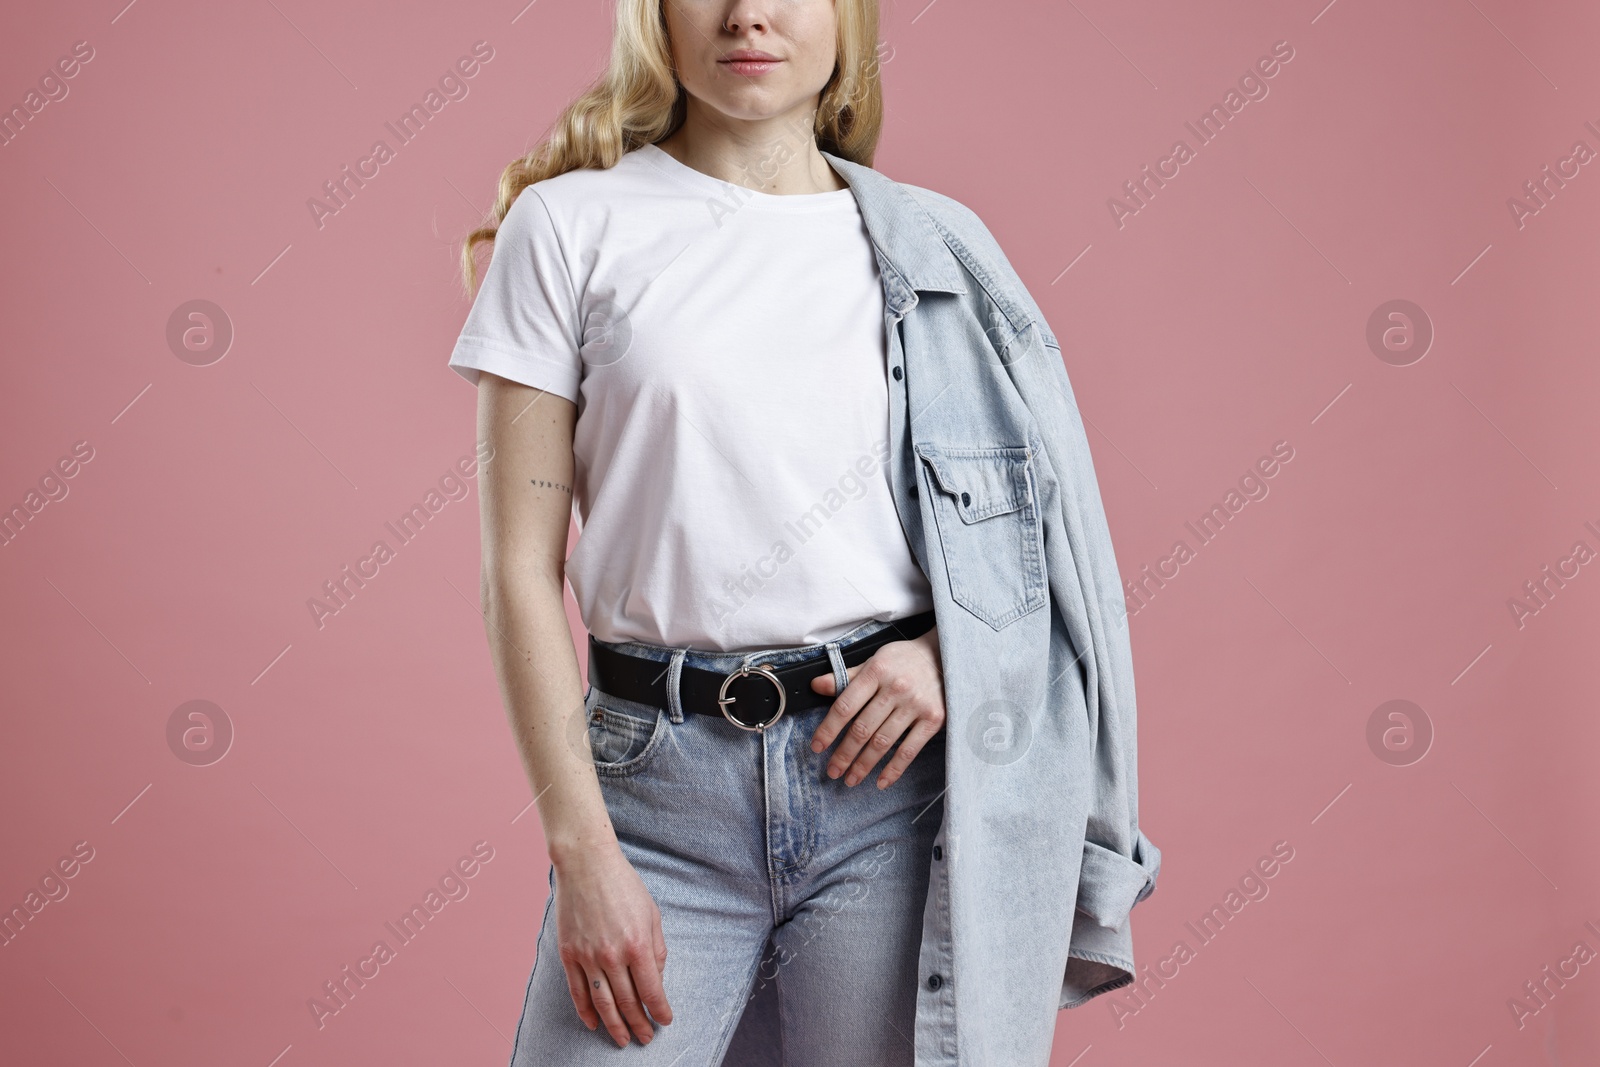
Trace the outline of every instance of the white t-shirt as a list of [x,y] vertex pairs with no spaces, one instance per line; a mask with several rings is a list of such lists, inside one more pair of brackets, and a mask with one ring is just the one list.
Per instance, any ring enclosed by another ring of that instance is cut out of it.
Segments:
[[889,488],[886,341],[882,286],[872,249],[851,190],[781,196],[752,191],[692,169],[652,144],[627,154],[612,169],[578,169],[534,184],[521,192],[499,227],[493,256],[448,364],[471,383],[482,370],[565,397],[578,405],[573,492],[580,537],[565,568],[586,626],[599,639],[733,651],[825,642],[868,619],[893,620],[931,608],[931,590],[907,543]]

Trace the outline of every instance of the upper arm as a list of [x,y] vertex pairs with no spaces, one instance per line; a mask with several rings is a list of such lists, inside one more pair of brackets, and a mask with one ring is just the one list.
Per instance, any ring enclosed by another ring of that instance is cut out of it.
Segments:
[[563,573],[574,486],[573,440],[582,375],[582,313],[579,293],[569,270],[557,221],[536,188],[529,187],[515,200],[498,227],[491,258],[451,356],[449,366],[478,387],[478,438],[489,446],[491,458],[480,479],[485,607],[491,584],[524,594],[540,581],[559,587]]
[[573,496],[574,462],[573,439],[578,409],[572,400],[485,372],[479,380],[478,439],[488,442],[491,459],[484,465],[480,478],[484,593],[487,600],[493,585],[521,593],[542,581],[552,581],[559,587],[564,570]]

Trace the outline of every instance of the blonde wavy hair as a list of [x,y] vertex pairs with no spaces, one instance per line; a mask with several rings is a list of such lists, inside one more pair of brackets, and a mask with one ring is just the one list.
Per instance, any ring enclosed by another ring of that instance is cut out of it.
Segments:
[[[532,183],[580,168],[609,169],[631,150],[666,139],[683,124],[688,96],[676,78],[666,27],[664,4],[672,0],[617,0],[610,64],[604,73],[558,117],[544,140],[527,154],[508,163],[499,179],[496,203],[481,225],[466,234],[460,251],[464,286],[470,299],[477,284],[476,247],[493,241],[499,225],[521,192]],[[877,50],[878,0],[835,0],[838,62],[822,92],[812,129],[819,148],[849,161],[871,166],[882,124],[882,101]]]

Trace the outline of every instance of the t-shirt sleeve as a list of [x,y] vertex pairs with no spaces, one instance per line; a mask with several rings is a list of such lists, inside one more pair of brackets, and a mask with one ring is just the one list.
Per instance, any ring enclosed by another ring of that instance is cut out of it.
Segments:
[[497,229],[492,256],[448,364],[470,383],[477,384],[481,370],[578,402],[581,368],[578,299],[554,225],[544,200],[530,187],[518,195]]

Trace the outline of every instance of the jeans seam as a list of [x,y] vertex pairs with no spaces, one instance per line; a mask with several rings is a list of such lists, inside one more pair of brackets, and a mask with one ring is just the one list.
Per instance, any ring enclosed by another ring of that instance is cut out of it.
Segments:
[[775,1009],[778,1017],[777,1036],[779,1067],[787,1067],[788,1060],[786,1046],[786,1026],[784,1014],[784,999],[779,982],[780,969],[773,975],[773,997],[776,1007]]
[[[509,1063],[515,1067],[518,1049],[521,1045],[521,1038],[528,1014],[528,1003],[533,994],[533,989],[538,967],[543,955],[539,950],[536,939],[535,958],[526,989],[523,1009],[513,1041],[513,1049]],[[541,935],[549,921],[549,915],[553,902],[555,893],[553,884],[540,925]]]
[[721,1067],[735,1028],[741,1019],[752,998],[749,992],[750,987],[761,962],[765,947],[764,941],[762,945],[757,951],[754,960],[747,971],[747,975],[743,987],[745,991],[744,1004],[735,1012],[730,1014],[730,1020],[724,1024],[724,1028],[716,1047],[712,1051],[712,1058],[707,1061],[707,1067]]

